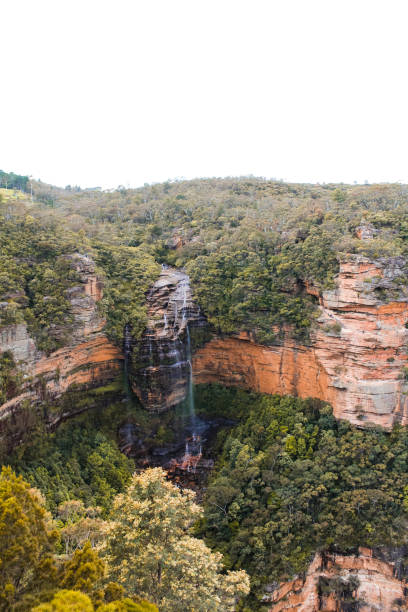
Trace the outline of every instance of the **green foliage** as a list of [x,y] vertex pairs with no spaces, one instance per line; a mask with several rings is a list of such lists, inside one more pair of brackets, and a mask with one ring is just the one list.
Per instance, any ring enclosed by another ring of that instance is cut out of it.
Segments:
[[49,603],[41,604],[33,608],[33,612],[94,612],[94,607],[90,598],[86,595],[75,590],[61,590],[55,593],[53,598]]
[[75,242],[70,232],[63,232],[57,224],[51,222],[41,223],[27,215],[10,219],[3,218],[0,214],[0,299],[4,304],[0,311],[0,327],[25,321],[36,340],[38,348],[50,353],[64,344],[69,333],[73,319],[66,291],[78,282],[78,275],[72,266],[72,262],[66,255],[76,250]]
[[97,608],[97,612],[159,612],[157,606],[146,601],[147,600],[142,600],[139,602],[134,601],[128,598],[124,599],[105,604]]
[[98,582],[100,582],[104,574],[104,564],[92,548],[88,541],[83,548],[75,551],[73,557],[65,563],[63,575],[60,585],[63,588],[77,590],[90,594],[95,588]]
[[[73,555],[63,557],[56,555],[58,544],[58,535],[56,525],[44,507],[44,501],[39,491],[31,488],[21,477],[17,477],[11,469],[3,467],[0,476],[0,611],[12,610],[23,612],[34,609],[38,612],[80,610],[92,612],[96,609],[104,611],[133,612],[158,612],[155,606],[144,600],[123,598],[124,590],[120,585],[111,582],[107,584],[105,590],[101,588],[106,566],[88,541],[83,547],[74,551]],[[65,519],[72,518],[72,508],[64,507]],[[78,501],[72,501],[71,506],[79,509],[81,505]]]
[[333,193],[332,196],[333,200],[337,202],[345,202],[347,197],[347,195],[345,191],[341,189],[337,188],[336,188]]
[[291,323],[300,335],[304,335],[311,324],[313,305],[312,298],[299,292],[296,288],[293,294],[284,293],[283,289],[291,285],[296,286],[297,278],[293,273],[295,267],[291,265],[289,274],[282,268],[283,272],[279,272],[279,266],[283,264],[281,257],[268,255],[268,249],[255,253],[248,250],[241,250],[230,246],[217,253],[198,257],[190,262],[187,267],[199,302],[211,323],[219,330],[226,333],[241,330],[253,333],[258,341],[266,343],[273,341],[277,332],[283,323]]
[[149,254],[135,247],[110,247],[106,245],[96,244],[96,260],[106,276],[106,283],[102,306],[107,318],[106,330],[111,339],[121,345],[123,341],[123,335],[125,324],[130,325],[133,337],[139,339],[146,325],[147,318],[145,303],[145,294],[160,272],[160,267]]
[[408,431],[398,427],[390,434],[375,429],[361,431],[344,422],[336,422],[329,407],[315,401],[275,396],[267,397],[248,394],[248,415],[228,436],[222,455],[205,497],[205,520],[201,523],[199,532],[205,535],[209,544],[224,553],[232,568],[246,568],[251,573],[254,590],[266,581],[287,579],[305,569],[315,551],[333,548],[346,551],[359,546],[400,545],[405,532],[406,516],[406,493],[408,485]]
[[27,483],[23,481],[21,477],[17,477],[11,469],[3,467],[0,476],[0,610],[9,610],[18,599],[29,589],[39,581],[41,573],[46,569],[55,540],[49,524],[49,519],[38,495],[32,491]]
[[5,351],[0,354],[0,405],[18,393],[22,380],[22,375],[18,370],[12,353],[9,351]]
[[189,536],[187,531],[202,511],[194,501],[195,495],[190,489],[182,491],[167,480],[165,472],[159,468],[145,470],[141,475],[135,474],[126,492],[115,499],[112,515],[113,520],[106,541],[104,553],[108,566],[108,575],[122,585],[131,594],[141,594],[156,603],[161,611],[168,612],[179,609],[188,612],[210,612],[234,610],[236,601],[249,592],[249,582],[245,572],[228,572],[224,576],[220,553],[212,553],[202,540]]
[[94,612],[95,609],[98,612],[158,612],[158,608],[154,605],[144,600],[137,602],[128,598],[101,605],[95,608],[89,596],[76,590],[70,590],[64,589],[56,592],[52,600],[48,603],[41,604],[33,608],[31,612]]
[[27,186],[29,179],[29,177],[25,175],[19,175],[12,172],[11,173],[7,173],[1,170],[0,171],[0,186],[9,189],[15,189],[23,191],[27,191]]
[[[38,347],[48,354],[67,343],[71,333],[74,320],[70,304],[65,291],[80,281],[78,275],[73,269],[70,261],[60,258],[54,262],[52,268],[49,263],[37,265],[35,276],[28,284],[28,294],[31,307],[26,310],[25,317],[30,332],[34,335]],[[57,324],[63,321],[63,326]]]
[[[408,188],[402,185],[370,185],[364,186],[287,184],[250,177],[172,182],[131,190],[122,188],[110,193],[57,188],[33,181],[33,189],[36,202],[16,200],[10,213],[11,199],[1,205],[6,225],[23,227],[23,231],[4,232],[7,241],[19,246],[20,255],[0,252],[5,276],[0,275],[9,306],[1,310],[2,325],[26,319],[42,348],[50,352],[64,343],[70,323],[65,291],[70,282],[63,269],[54,268],[53,262],[72,250],[67,250],[60,229],[62,221],[66,235],[96,258],[106,277],[105,295],[102,307],[107,317],[107,331],[114,342],[121,343],[124,324],[131,324],[134,337],[139,338],[146,320],[145,293],[160,271],[157,262],[188,267],[196,296],[212,324],[222,332],[250,331],[261,342],[271,342],[287,328],[305,342],[314,319],[316,299],[306,292],[310,286],[320,289],[333,287],[339,255],[346,253],[362,254],[373,258],[408,254]],[[377,232],[371,240],[359,240],[355,229],[362,224],[371,224]],[[42,243],[52,242],[51,233],[58,252],[44,254]],[[57,319],[65,323],[56,330],[53,326]]]
[[154,605],[144,600],[136,601],[127,598],[99,605],[95,608],[89,596],[77,590],[72,590],[65,589],[57,591],[50,602],[41,604],[32,608],[32,612],[95,612],[133,612],[158,612],[158,608]]
[[115,423],[120,416],[121,405],[114,404],[107,408],[94,408],[72,420],[62,423],[55,433],[45,435],[42,431],[18,448],[8,459],[9,464],[34,486],[41,490],[46,499],[48,508],[55,514],[60,503],[70,499],[81,499],[86,506],[100,506],[105,514],[110,507],[113,497],[124,489],[129,480],[134,467],[133,462],[125,457],[117,447]]

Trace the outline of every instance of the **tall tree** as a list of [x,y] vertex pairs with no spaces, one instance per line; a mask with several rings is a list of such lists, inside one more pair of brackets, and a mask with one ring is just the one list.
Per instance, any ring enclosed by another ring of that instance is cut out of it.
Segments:
[[40,495],[25,482],[21,477],[17,477],[10,467],[3,467],[0,476],[0,610],[9,610],[13,602],[25,592],[35,587],[46,567],[47,574],[52,574],[53,570],[50,558],[56,535],[52,532],[50,518],[43,505]]
[[244,571],[222,574],[221,554],[212,552],[202,541],[188,535],[187,531],[203,511],[194,501],[195,495],[192,491],[182,491],[166,480],[166,473],[159,467],[134,476],[126,492],[115,499],[111,526],[104,551],[108,566],[109,577],[125,587],[127,592],[145,597],[156,603],[162,612],[184,611],[206,612],[224,610],[233,610],[238,599],[249,592],[249,579]]

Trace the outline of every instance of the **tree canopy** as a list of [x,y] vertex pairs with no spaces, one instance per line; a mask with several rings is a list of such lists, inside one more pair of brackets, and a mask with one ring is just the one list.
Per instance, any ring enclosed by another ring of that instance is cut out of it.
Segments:
[[[360,430],[345,422],[335,420],[330,407],[316,400],[302,400],[291,397],[265,396],[247,393],[247,413],[227,437],[218,468],[213,475],[204,500],[205,514],[198,532],[206,536],[207,543],[224,554],[228,566],[235,569],[245,568],[250,574],[255,591],[266,581],[287,579],[305,570],[315,552],[321,550],[355,551],[359,546],[395,546],[405,542],[408,516],[408,434],[406,428],[396,427],[390,434],[378,429]],[[242,398],[245,392],[231,390],[227,393],[233,405],[235,392]]]
[[249,580],[244,571],[222,573],[222,555],[213,552],[200,540],[188,535],[188,530],[203,511],[194,501],[195,494],[188,490],[182,491],[166,480],[166,473],[160,468],[152,468],[132,477],[132,481],[126,492],[115,499],[112,516],[113,520],[104,550],[104,556],[108,565],[110,578],[123,585],[127,592],[139,594],[153,601],[163,612],[184,611],[208,612],[212,610],[233,610],[237,599],[249,592]]

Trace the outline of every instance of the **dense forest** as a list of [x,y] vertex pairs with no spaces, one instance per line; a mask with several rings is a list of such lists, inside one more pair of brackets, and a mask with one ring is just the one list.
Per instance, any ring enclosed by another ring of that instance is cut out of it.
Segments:
[[8,173],[0,170],[0,187],[3,187],[7,189],[13,189],[23,191],[23,192],[28,191],[29,181],[29,176],[25,175],[19,175],[12,172]]
[[[165,472],[159,468],[142,471],[139,477],[134,472],[134,463],[119,451],[116,428],[123,418],[121,393],[117,388],[119,400],[106,403],[106,396],[112,397],[112,389],[98,389],[87,394],[94,407],[80,416],[61,425],[54,434],[48,434],[41,428],[7,457],[0,478],[0,609],[47,611],[72,609],[105,612],[128,612],[188,610],[214,611],[235,609],[238,600],[249,593],[249,579],[245,571],[226,569],[220,552],[214,552],[192,533],[192,528],[205,510],[195,502],[195,492],[181,489],[168,482]],[[145,417],[146,436],[153,435],[162,419],[149,419]],[[127,413],[139,419],[141,408],[127,405]]]
[[406,541],[406,526],[408,507],[408,431],[398,426],[389,434],[380,429],[359,430],[347,423],[333,418],[330,407],[315,400],[302,400],[288,397],[256,395],[237,390],[209,389],[228,404],[241,406],[241,422],[228,435],[205,497],[205,516],[197,528],[211,546],[223,552],[231,568],[246,568],[252,577],[255,591],[271,580],[289,579],[305,570],[314,552],[320,550],[351,552],[362,546],[402,546]]
[[[242,610],[263,609],[259,602],[266,584],[303,573],[316,550],[353,552],[360,546],[378,547],[401,546],[405,543],[408,506],[408,436],[406,428],[396,427],[390,434],[379,429],[360,430],[345,422],[335,421],[329,406],[315,400],[301,400],[289,397],[268,396],[212,385],[199,385],[195,392],[198,415],[229,418],[229,428],[220,431],[216,447],[219,455],[200,509],[188,508],[189,521],[173,515],[171,520],[184,525],[178,533],[174,523],[174,546],[184,532],[193,549],[199,573],[211,550],[221,552],[224,567],[234,572],[246,570],[251,580],[251,594],[242,605]],[[117,501],[132,485],[133,462],[118,451],[117,428],[121,421],[120,402],[104,403],[63,424],[44,440],[44,431],[37,432],[4,461],[28,481],[55,531],[52,558],[59,578],[72,554],[83,555],[88,539],[92,544],[92,562],[105,564],[95,579],[97,587],[89,588],[62,581],[63,586],[86,593],[96,605],[111,597],[109,589],[128,597],[141,596],[159,604],[159,610],[183,610],[169,600],[182,596],[181,573],[174,575],[159,594],[153,583],[146,583],[143,571],[149,572],[151,560],[142,560],[140,549],[134,550],[138,584],[128,582],[118,570],[108,569],[105,548]],[[146,531],[144,545],[156,550],[163,535],[161,521],[168,523],[165,505],[159,508],[158,499],[162,499],[164,482],[160,474],[159,484],[154,484],[154,516],[149,514],[148,521],[158,520],[157,532]],[[15,609],[30,609],[31,603],[58,595],[56,586],[46,589],[41,581],[27,584],[16,595]],[[220,594],[210,575],[207,595],[197,594],[203,610],[230,610],[226,602],[222,608],[213,603]],[[145,436],[160,436],[160,419],[145,419]],[[118,558],[125,553],[125,545],[115,539]],[[246,595],[245,573],[235,577]],[[181,590],[169,592],[172,579],[176,581]],[[139,423],[141,409],[135,406],[133,416]],[[126,512],[133,512],[135,508],[126,506]],[[7,480],[15,477],[8,471]],[[178,489],[170,489],[172,497]],[[146,570],[139,569],[146,562]]]
[[[159,273],[159,263],[186,267],[191,278],[196,296],[209,321],[222,332],[249,330],[265,343],[271,342],[284,324],[290,324],[293,333],[306,341],[315,316],[315,298],[304,290],[307,284],[321,288],[332,287],[341,254],[355,253],[374,258],[406,255],[408,251],[408,187],[404,185],[319,185],[289,184],[249,177],[240,179],[211,179],[171,182],[134,189],[119,188],[109,192],[61,189],[32,180],[34,202],[21,191],[0,190],[2,276],[0,283],[3,301],[10,303],[2,314],[4,322],[21,315],[27,319],[46,351],[64,341],[47,332],[59,304],[58,315],[69,318],[60,295],[70,281],[64,254],[77,250],[94,256],[107,280],[105,305],[111,337],[120,342],[122,325],[130,319],[137,337],[145,324],[144,293]],[[359,240],[357,231],[360,226],[370,227],[372,240]],[[47,283],[53,285],[54,294],[45,305],[42,295],[49,297]],[[50,272],[49,262],[57,257],[60,268]],[[15,295],[23,286],[24,296]],[[19,244],[18,255],[12,249]],[[115,313],[109,306],[115,302]]]
[[[131,418],[141,437],[158,446],[171,443],[178,423],[175,413],[149,416],[118,380],[103,388],[73,389],[54,405],[48,397],[40,408],[66,414],[64,401],[76,405],[79,415],[49,432],[41,423],[11,454],[0,448],[3,470],[0,477],[0,610],[97,610],[101,612],[261,610],[265,586],[303,574],[316,551],[354,552],[358,547],[405,547],[408,504],[408,429],[398,426],[389,432],[373,427],[362,430],[333,417],[331,407],[316,400],[262,395],[205,384],[194,389],[197,417],[225,420],[214,444],[215,466],[198,502],[193,492],[171,483],[159,467],[135,473],[135,462],[121,452],[117,434],[125,416]],[[105,332],[112,341],[122,347],[124,327],[130,326],[135,343],[141,338],[147,322],[146,294],[165,264],[184,268],[189,274],[194,295],[213,330],[222,335],[248,330],[259,343],[273,343],[283,330],[307,344],[317,313],[317,298],[306,289],[333,289],[340,259],[352,254],[375,258],[408,256],[408,185],[325,185],[289,184],[252,177],[179,181],[108,191],[58,188],[11,173],[0,172],[0,330],[24,322],[39,351],[48,356],[69,342],[74,320],[69,295],[79,280],[74,254],[91,256],[105,289],[98,307],[106,320]],[[0,402],[7,402],[26,384],[11,350],[0,353]],[[369,240],[359,239],[361,227],[371,235]],[[408,268],[398,283],[408,282]]]

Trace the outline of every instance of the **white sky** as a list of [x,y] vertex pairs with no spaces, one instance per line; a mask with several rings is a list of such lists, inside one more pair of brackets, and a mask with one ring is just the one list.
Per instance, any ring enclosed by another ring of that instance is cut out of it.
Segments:
[[408,181],[408,78],[408,0],[1,0],[0,169],[29,174],[53,184],[112,187],[120,184],[133,186],[175,178],[251,174],[293,181],[320,182]]

